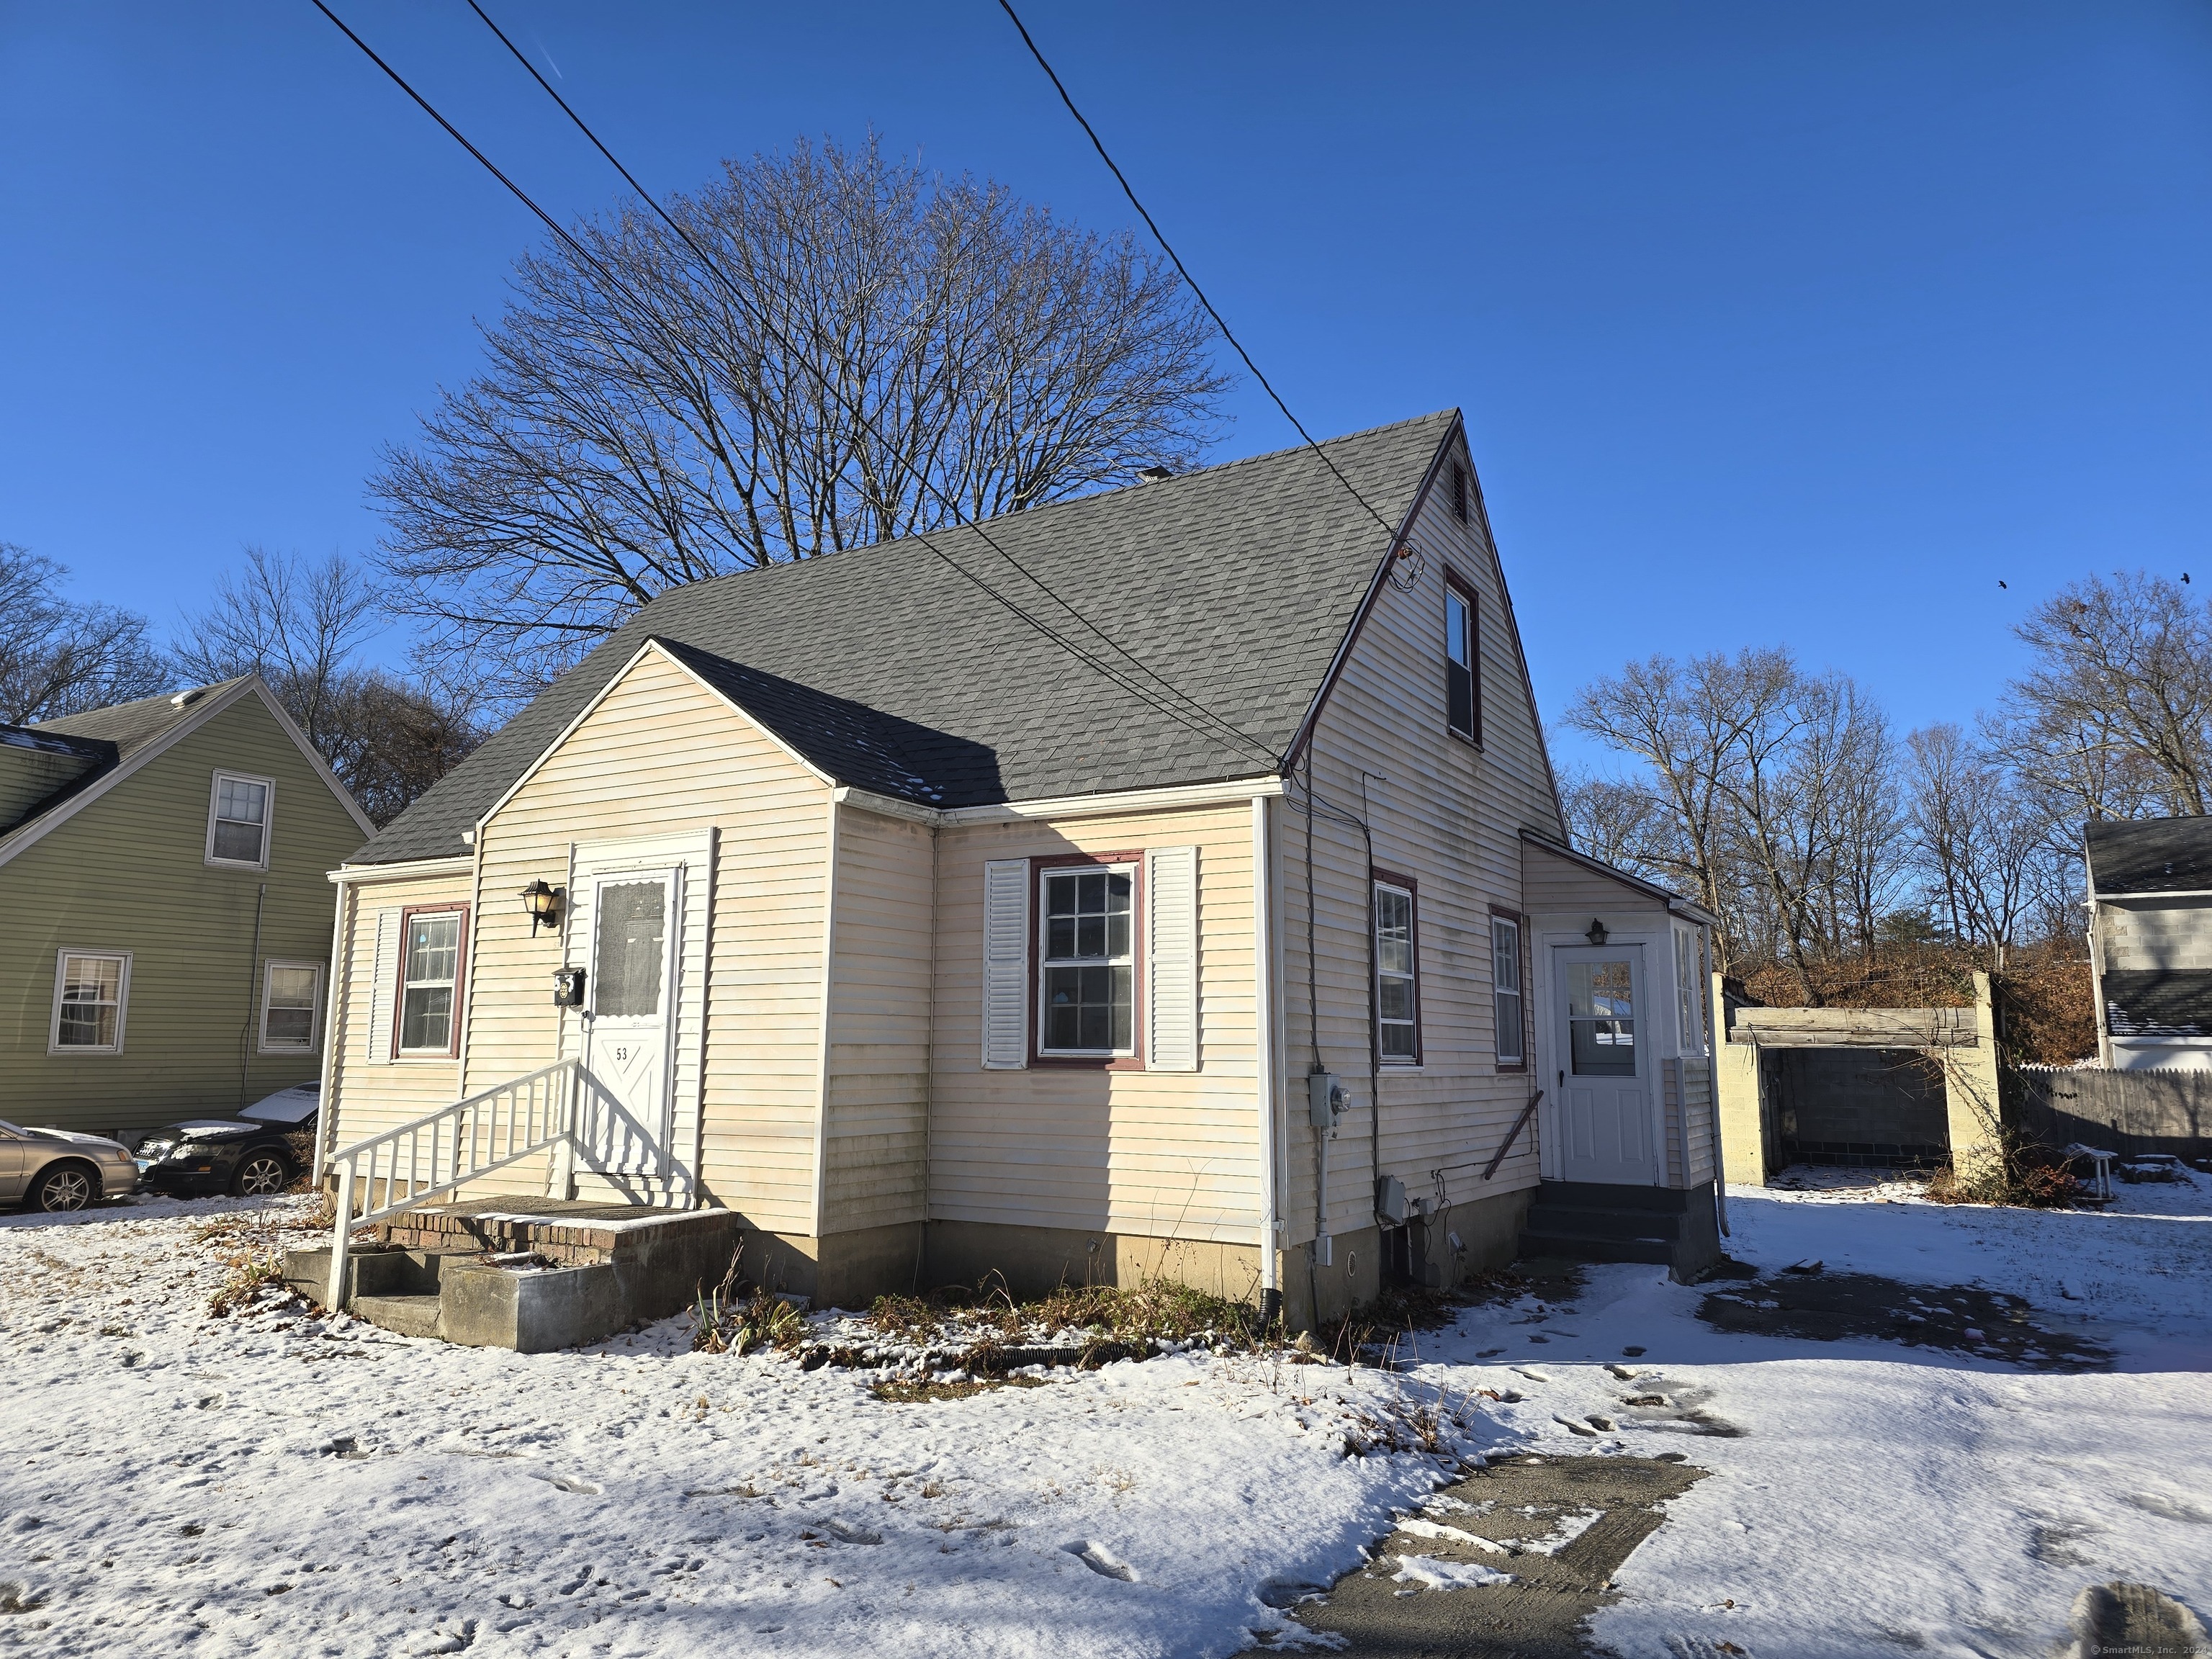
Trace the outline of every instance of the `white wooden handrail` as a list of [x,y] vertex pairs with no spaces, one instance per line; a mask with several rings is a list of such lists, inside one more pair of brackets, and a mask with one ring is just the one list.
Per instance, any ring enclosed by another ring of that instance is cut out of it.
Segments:
[[330,1154],[325,1168],[337,1170],[337,1182],[327,1305],[334,1310],[343,1308],[350,1231],[551,1148],[557,1149],[554,1182],[572,1183],[577,1140],[592,1139],[594,1126],[579,1121],[586,1115],[596,1115],[599,1091],[578,1087],[582,1068],[573,1058],[526,1074]]

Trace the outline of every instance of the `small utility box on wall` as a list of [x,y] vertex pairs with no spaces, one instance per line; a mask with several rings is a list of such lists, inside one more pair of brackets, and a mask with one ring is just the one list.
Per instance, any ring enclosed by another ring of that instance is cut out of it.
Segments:
[[554,988],[553,1006],[562,1008],[581,1008],[584,1005],[586,975],[583,967],[564,967],[553,972]]

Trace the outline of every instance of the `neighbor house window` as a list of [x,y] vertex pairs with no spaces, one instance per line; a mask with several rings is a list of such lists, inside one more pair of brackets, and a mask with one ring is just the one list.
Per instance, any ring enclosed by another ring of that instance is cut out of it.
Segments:
[[308,1054],[314,1049],[322,970],[320,963],[271,962],[264,966],[260,1048],[262,1053]]
[[1446,661],[1445,671],[1449,729],[1471,741],[1480,741],[1475,659],[1477,606],[1472,591],[1449,579],[1445,586]]
[[448,1056],[457,1053],[458,991],[465,921],[465,909],[408,911],[404,921],[397,1048],[401,1055]]
[[1495,915],[1492,920],[1496,1058],[1500,1069],[1519,1069],[1525,1066],[1524,1014],[1521,952],[1521,930],[1518,920]]
[[1134,945],[1136,866],[1133,864],[1043,868],[1038,876],[1042,940],[1038,981],[1040,1007],[1038,1052],[1041,1056],[1114,1057],[1134,1054],[1135,957]]
[[49,1051],[82,1054],[119,1053],[122,1048],[131,959],[129,952],[64,951],[58,952]]
[[1376,882],[1374,888],[1376,990],[1380,1056],[1387,1063],[1419,1063],[1419,1002],[1414,887],[1410,880],[1395,878]]
[[205,857],[210,863],[262,868],[267,865],[268,837],[273,783],[269,780],[219,772],[214,775]]

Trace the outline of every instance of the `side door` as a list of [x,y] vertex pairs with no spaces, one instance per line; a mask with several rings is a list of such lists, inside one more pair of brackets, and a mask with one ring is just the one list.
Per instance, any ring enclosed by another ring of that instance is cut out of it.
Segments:
[[1658,1182],[1650,1120],[1651,1062],[1643,1012],[1644,972],[1640,946],[1610,945],[1601,946],[1553,947],[1553,979],[1561,1146],[1560,1177],[1564,1180],[1651,1186]]

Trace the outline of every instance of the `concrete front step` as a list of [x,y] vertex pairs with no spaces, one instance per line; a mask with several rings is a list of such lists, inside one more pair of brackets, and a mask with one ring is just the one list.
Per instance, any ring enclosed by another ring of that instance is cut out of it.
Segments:
[[1674,1240],[1680,1236],[1682,1216],[1642,1208],[1595,1208],[1562,1205],[1540,1200],[1530,1207],[1524,1223],[1526,1231],[1601,1238]]
[[[430,1206],[378,1224],[379,1242],[349,1250],[344,1304],[349,1312],[398,1334],[532,1353],[583,1345],[689,1308],[700,1286],[719,1283],[739,1244],[739,1219],[728,1210],[672,1212],[642,1206],[510,1199]],[[319,1304],[329,1297],[330,1250],[288,1252],[283,1273],[287,1284]]]
[[355,1316],[390,1332],[402,1335],[428,1338],[440,1335],[441,1295],[435,1294],[420,1295],[356,1295],[349,1310]]
[[1673,1265],[1676,1249],[1672,1241],[1662,1238],[1597,1237],[1582,1234],[1524,1231],[1519,1240],[1519,1254],[1522,1258],[1551,1257],[1571,1261],[1598,1262],[1633,1262]]

